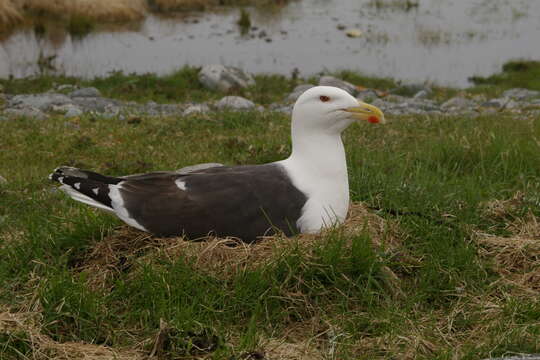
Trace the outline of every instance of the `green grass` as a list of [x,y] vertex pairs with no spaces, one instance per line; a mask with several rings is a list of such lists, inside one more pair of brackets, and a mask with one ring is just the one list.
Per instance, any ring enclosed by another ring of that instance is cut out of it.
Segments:
[[[73,120],[80,128],[67,127],[65,118],[55,117],[40,123],[26,119],[0,122],[0,173],[9,183],[0,187],[0,309],[24,313],[31,309],[39,314],[37,330],[57,343],[82,342],[110,347],[122,352],[133,348],[149,355],[158,334],[164,339],[158,350],[164,358],[195,358],[206,355],[213,359],[242,358],[243,353],[273,351],[269,338],[290,343],[311,343],[311,349],[325,355],[333,350],[339,359],[407,358],[428,359],[475,359],[515,352],[540,352],[540,295],[537,285],[523,286],[507,280],[506,276],[521,276],[519,269],[501,273],[497,260],[504,248],[485,256],[485,246],[478,242],[476,233],[515,237],[511,225],[540,217],[540,119],[499,114],[476,118],[462,117],[445,118],[399,117],[382,127],[363,124],[348,129],[345,135],[352,200],[363,202],[387,222],[381,236],[396,239],[397,246],[372,246],[373,232],[367,231],[352,236],[338,229],[311,244],[309,252],[295,240],[273,252],[273,260],[233,271],[225,264],[222,272],[205,271],[195,256],[180,252],[171,257],[157,247],[141,247],[128,253],[127,267],[116,266],[103,287],[94,289],[95,271],[76,268],[100,245],[111,243],[124,230],[119,230],[120,221],[72,201],[53,189],[46,176],[55,167],[64,163],[116,175],[134,172],[171,169],[202,162],[237,164],[263,163],[287,157],[289,149],[289,118],[278,113],[217,113],[208,120],[204,115],[185,118],[142,118],[138,124],[85,116]],[[61,81],[97,86],[104,94],[145,101],[199,101],[224,95],[207,92],[185,79],[195,79],[196,70],[188,68],[168,77],[114,75],[109,78],[85,82],[73,78]],[[0,329],[0,358],[39,358],[43,355],[32,343],[29,328]],[[266,77],[265,97],[256,101],[266,104],[284,96],[296,83],[281,77]],[[4,81],[7,92],[45,90],[59,79],[43,78],[26,83],[16,80]],[[499,216],[486,211],[486,203],[511,199],[518,193],[520,200]],[[397,275],[398,293],[385,278],[388,270]],[[524,255],[533,263],[537,255]]]
[[161,76],[151,74],[135,75],[116,72],[106,77],[97,78],[90,80],[84,80],[70,77],[54,76],[46,76],[24,79],[0,79],[0,85],[4,86],[4,92],[12,94],[37,93],[47,91],[58,85],[65,84],[77,85],[83,87],[92,86],[100,90],[103,96],[129,101],[135,101],[139,102],[154,101],[160,103],[187,102],[200,102],[219,99],[225,95],[235,95],[244,96],[259,104],[267,104],[283,100],[287,91],[291,91],[298,81],[279,75],[255,75],[256,84],[246,89],[233,89],[227,94],[216,92],[211,92],[203,88],[197,79],[200,68],[192,67],[185,67],[169,75]]
[[476,86],[475,92],[486,92],[489,94],[497,95],[510,88],[525,88],[533,90],[540,90],[540,61],[528,61],[516,60],[503,64],[502,72],[486,77],[473,76],[470,79]]

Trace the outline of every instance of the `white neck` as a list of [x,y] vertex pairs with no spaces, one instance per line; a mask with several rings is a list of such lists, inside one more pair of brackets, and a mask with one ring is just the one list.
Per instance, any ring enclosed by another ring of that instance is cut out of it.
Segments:
[[349,202],[349,191],[346,161],[343,143],[339,133],[332,133],[310,132],[305,129],[298,131],[293,124],[292,131],[292,152],[290,157],[280,162],[287,170],[295,186],[308,196],[308,201],[302,210],[303,214],[297,225],[302,232],[318,232],[321,228],[332,226],[343,221],[347,214]]

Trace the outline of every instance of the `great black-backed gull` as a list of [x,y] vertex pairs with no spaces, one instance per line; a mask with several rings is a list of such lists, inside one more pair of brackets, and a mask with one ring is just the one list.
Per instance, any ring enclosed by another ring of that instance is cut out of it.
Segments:
[[379,124],[385,121],[383,113],[377,107],[360,102],[343,90],[334,87],[318,86],[308,90],[299,97],[294,106],[291,125],[292,151],[288,159],[261,165],[233,166],[218,166],[183,172],[157,172],[139,175],[111,177],[88,171],[70,167],[59,167],[48,177],[62,184],[60,188],[75,200],[113,213],[126,223],[138,229],[162,236],[184,235],[193,240],[210,235],[239,238],[249,243],[260,237],[280,231],[289,236],[296,233],[318,233],[321,229],[344,222],[349,206],[349,190],[346,159],[341,134],[355,119]]

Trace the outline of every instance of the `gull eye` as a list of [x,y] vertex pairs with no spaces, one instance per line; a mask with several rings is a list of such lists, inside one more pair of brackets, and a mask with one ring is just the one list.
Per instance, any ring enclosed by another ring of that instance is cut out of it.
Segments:
[[322,95],[319,97],[320,101],[325,102],[326,102],[330,101],[330,97],[323,95]]

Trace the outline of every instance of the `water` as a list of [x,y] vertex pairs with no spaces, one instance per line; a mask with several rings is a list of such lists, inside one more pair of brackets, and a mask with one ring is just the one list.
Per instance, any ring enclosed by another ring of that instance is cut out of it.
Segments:
[[[429,81],[442,85],[462,87],[469,85],[467,78],[474,74],[484,76],[500,71],[502,64],[511,59],[540,59],[540,0],[420,0],[417,7],[399,6],[401,0],[297,0],[276,11],[250,9],[252,24],[258,28],[242,36],[236,22],[239,17],[239,9],[214,13],[192,14],[178,18],[166,18],[150,15],[138,26],[99,30],[79,39],[72,37],[59,28],[49,27],[44,36],[39,36],[31,29],[21,29],[0,42],[0,77],[23,77],[44,72],[86,77],[102,76],[114,71],[167,74],[187,64],[196,66],[215,63],[236,66],[255,73],[279,73],[288,75],[297,68],[302,77],[323,71],[346,69],[358,70],[369,75],[384,76],[415,82]],[[348,38],[338,25],[361,30],[363,34],[360,38]],[[384,6],[374,6],[377,1]]]

